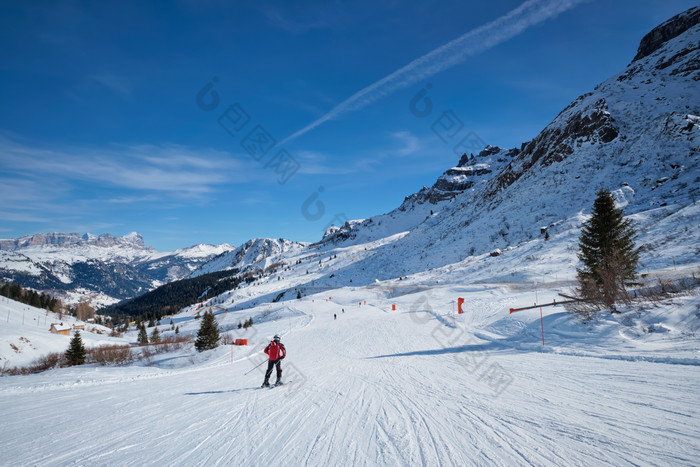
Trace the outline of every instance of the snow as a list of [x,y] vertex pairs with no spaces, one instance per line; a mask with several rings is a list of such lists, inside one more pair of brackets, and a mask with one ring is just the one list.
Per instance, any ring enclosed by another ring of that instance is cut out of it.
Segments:
[[0,296],[0,367],[11,367],[28,365],[33,361],[49,353],[66,351],[72,335],[61,335],[50,332],[51,326],[55,324],[57,328],[63,328],[72,329],[74,325],[85,325],[85,329],[80,331],[85,347],[91,347],[110,344],[127,344],[130,340],[123,338],[115,338],[108,335],[110,330],[106,327],[93,324],[87,324],[67,315],[59,316],[55,313],[29,306]]
[[188,248],[178,249],[172,253],[186,258],[204,258],[212,256],[217,256],[235,248],[233,246],[226,243],[216,245],[198,244]]
[[[237,309],[226,302],[217,318],[222,328],[234,328],[237,322],[253,315],[257,324],[247,331],[229,330],[232,336],[249,338],[249,347],[224,346],[199,354],[191,350],[154,357],[150,367],[139,364],[124,367],[77,367],[0,380],[0,409],[4,415],[0,438],[5,462],[17,465],[120,464],[357,465],[395,464],[448,465],[498,464],[583,465],[608,464],[694,465],[700,454],[700,426],[693,422],[700,414],[696,388],[700,380],[698,296],[688,296],[671,306],[661,306],[629,326],[613,316],[586,325],[559,308],[543,308],[546,346],[541,345],[539,310],[508,314],[508,307],[553,298],[562,287],[558,282],[539,284],[536,291],[530,283],[476,284],[447,283],[427,286],[440,276],[428,274],[397,284],[338,289],[294,300]],[[263,374],[253,366],[263,361],[260,350],[276,332],[281,334],[289,356],[283,361],[285,386],[258,390]],[[175,318],[183,333],[195,333],[199,322],[183,315]],[[467,298],[464,315],[453,315],[453,303],[459,295]],[[641,320],[653,321],[660,331],[641,332]],[[66,416],[80,413],[80,423],[67,423]],[[166,335],[170,326],[160,326]]]

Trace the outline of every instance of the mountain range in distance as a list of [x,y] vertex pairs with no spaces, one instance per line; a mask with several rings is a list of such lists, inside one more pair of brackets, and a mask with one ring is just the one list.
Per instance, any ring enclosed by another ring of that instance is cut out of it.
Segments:
[[45,234],[35,234],[13,239],[0,240],[0,280],[8,281],[48,293],[71,304],[86,300],[95,306],[107,305],[141,294],[162,284],[186,277],[203,264],[234,247],[227,244],[214,245],[200,244],[170,252],[160,252],[151,247],[145,246],[142,236],[134,232],[120,237],[109,234],[100,235],[52,232]]

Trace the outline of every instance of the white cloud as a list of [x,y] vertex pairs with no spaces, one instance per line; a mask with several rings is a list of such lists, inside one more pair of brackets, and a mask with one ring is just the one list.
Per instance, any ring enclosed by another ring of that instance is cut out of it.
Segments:
[[[43,223],[48,221],[47,218],[19,212],[7,211],[0,211],[0,221],[13,222],[26,222]],[[8,229],[3,229],[3,231],[8,231]]]
[[47,224],[47,228],[55,230],[70,224],[72,231],[76,222],[89,222],[92,226],[107,211],[129,209],[133,206],[151,205],[171,209],[207,203],[231,184],[246,183],[268,175],[260,165],[248,157],[235,157],[229,153],[209,149],[200,150],[174,145],[144,145],[134,146],[112,145],[104,149],[82,147],[47,149],[16,142],[17,138],[9,139],[0,135],[0,225],[4,222],[27,222]]
[[401,146],[395,151],[397,155],[402,156],[406,156],[414,154],[418,152],[421,148],[420,139],[407,131],[398,131],[391,134],[393,137],[398,140]]
[[0,136],[0,158],[3,168],[24,176],[50,176],[59,181],[65,179],[103,183],[107,186],[154,192],[166,192],[178,197],[198,196],[212,191],[216,186],[231,183],[242,183],[250,180],[243,175],[250,163],[236,159],[229,153],[209,149],[199,150],[173,145],[155,146],[151,145],[129,146],[114,145],[106,149],[74,148],[51,150],[19,144]]
[[104,73],[92,76],[92,79],[104,87],[111,91],[124,97],[130,97],[132,92],[131,85],[126,78],[109,73]]

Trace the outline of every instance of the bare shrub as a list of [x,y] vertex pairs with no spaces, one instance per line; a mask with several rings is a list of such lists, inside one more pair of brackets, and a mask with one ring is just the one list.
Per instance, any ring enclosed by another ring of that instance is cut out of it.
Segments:
[[162,339],[157,343],[138,346],[143,349],[140,358],[148,359],[157,354],[180,350],[188,346],[193,342],[193,338],[190,336],[176,336]]
[[222,334],[221,343],[223,345],[233,345],[234,341],[233,337],[229,334],[227,333]]
[[154,349],[147,345],[145,346],[141,345],[143,346],[140,346],[141,350],[139,358],[139,360],[144,360],[149,366],[152,362],[152,358],[155,353],[156,353]]
[[[636,288],[630,290],[624,289],[624,294],[619,289],[615,292],[620,297],[616,303],[630,304],[630,303],[658,305],[678,295],[696,294],[700,288],[700,284],[695,273],[688,277],[674,279],[650,278],[644,274],[645,284],[637,284]],[[602,287],[591,278],[579,276],[576,289],[574,293],[580,297],[590,297],[590,299],[564,305],[568,311],[576,313],[585,321],[593,319],[596,313],[603,310],[616,311],[614,302],[611,306],[606,304],[611,292]]]
[[87,361],[91,363],[97,363],[104,366],[109,364],[120,365],[133,361],[133,354],[129,346],[125,345],[113,345],[109,346],[102,346],[89,349],[87,353]]
[[285,266],[285,262],[276,262],[269,265],[269,266],[264,269],[264,273],[270,274],[274,273],[280,268]]
[[582,321],[587,322],[593,320],[595,316],[602,308],[599,303],[581,300],[574,302],[565,304],[564,306],[567,311],[574,313],[579,316]]
[[250,282],[254,281],[257,277],[262,275],[263,274],[263,270],[259,268],[252,270],[245,273],[241,275],[241,279],[247,281],[245,282]]
[[55,353],[51,353],[38,358],[28,365],[23,367],[13,367],[9,368],[5,365],[0,371],[0,376],[26,375],[40,372],[55,368],[63,367],[68,365],[63,352],[59,352]]
[[578,270],[576,294],[583,299],[585,305],[573,306],[581,312],[595,312],[606,308],[615,313],[615,303],[629,304],[633,300],[627,289],[629,276],[627,272],[626,263],[623,257],[614,248],[609,256],[602,259],[594,274]]
[[191,336],[177,336],[162,340],[161,343],[162,346],[168,346],[168,351],[172,351],[181,350],[192,345],[195,339]]
[[641,300],[654,303],[658,303],[679,294],[695,293],[700,285],[697,280],[694,273],[691,277],[682,278],[674,280],[666,280],[659,278],[657,282],[639,288],[633,293]]
[[30,365],[32,373],[37,372],[49,370],[49,369],[63,367],[69,365],[65,357],[65,352],[57,352],[55,353],[51,353],[37,359]]

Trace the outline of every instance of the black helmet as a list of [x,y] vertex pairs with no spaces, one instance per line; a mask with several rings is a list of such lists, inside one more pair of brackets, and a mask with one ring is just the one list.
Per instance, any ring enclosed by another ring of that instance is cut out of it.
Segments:
[[274,341],[278,341],[280,340],[280,336],[276,334],[273,338]]

